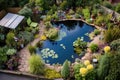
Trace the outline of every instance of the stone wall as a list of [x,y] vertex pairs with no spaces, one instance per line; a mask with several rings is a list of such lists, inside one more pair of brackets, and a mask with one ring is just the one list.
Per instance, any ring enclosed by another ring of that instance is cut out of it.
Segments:
[[120,18],[120,14],[114,11],[103,6],[100,7],[103,9],[104,9],[105,13],[109,14],[113,14],[111,13],[115,12],[115,16],[118,20]]

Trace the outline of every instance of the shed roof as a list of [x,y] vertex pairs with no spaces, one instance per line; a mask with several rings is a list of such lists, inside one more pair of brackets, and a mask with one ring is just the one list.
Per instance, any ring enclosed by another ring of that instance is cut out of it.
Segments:
[[3,26],[11,29],[15,29],[20,23],[24,18],[25,17],[17,14],[10,13],[6,13],[8,14],[0,20],[0,26]]

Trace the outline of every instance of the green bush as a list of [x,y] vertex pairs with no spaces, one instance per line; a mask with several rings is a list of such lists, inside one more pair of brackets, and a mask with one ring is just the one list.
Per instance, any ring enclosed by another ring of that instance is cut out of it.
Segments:
[[94,24],[99,25],[97,26],[101,26],[102,22],[103,24],[105,20],[104,17],[105,16],[98,16],[96,19]]
[[0,42],[5,40],[5,35],[2,33],[0,33]]
[[60,73],[56,72],[55,70],[49,69],[45,69],[45,74],[44,74],[46,78],[51,79],[61,78],[61,77]]
[[57,14],[57,12],[55,12],[52,16],[53,19],[55,20],[59,20],[59,18]]
[[85,66],[81,63],[77,64],[75,64],[74,67],[74,72],[75,80],[83,80],[81,75],[80,74],[80,68],[81,68]]
[[61,76],[66,79],[69,77],[70,73],[70,68],[69,70],[70,65],[67,59],[63,64],[63,68],[61,70]]
[[115,9],[116,12],[120,13],[120,3],[118,3]]
[[13,55],[18,51],[15,49],[8,49],[7,53],[5,54],[9,55]]
[[60,9],[65,10],[67,7],[67,1],[63,1],[60,5]]
[[75,64],[74,67],[74,72],[75,80],[96,80],[96,70],[95,69],[91,70],[87,70],[87,74],[84,76],[83,77],[80,73],[80,69],[82,68],[86,68],[86,66],[82,63],[78,63],[80,64]]
[[30,72],[34,74],[44,74],[44,67],[45,69],[44,64],[42,58],[41,59],[40,55],[33,54],[30,58],[29,60]]
[[18,35],[18,38],[23,40],[20,42],[23,44],[27,44],[33,40],[34,38],[33,33],[26,31],[20,31]]
[[82,8],[78,8],[80,7],[76,8],[76,14],[77,14],[81,15],[82,13]]
[[14,41],[15,34],[13,32],[9,32],[6,37],[6,41],[7,45],[11,47],[15,45],[15,39]]
[[112,41],[120,38],[120,29],[118,28],[112,28],[114,29],[109,29],[105,31],[104,37],[105,41],[109,43],[109,42],[113,42]]
[[[109,68],[108,74],[105,78],[105,80],[120,80],[120,75],[119,77],[120,73],[120,52],[116,53],[112,53],[114,54],[110,59],[110,64],[108,70]],[[105,69],[106,69],[106,68],[105,67]]]
[[82,12],[84,16],[85,19],[90,19],[90,13],[89,8],[86,8],[82,10]]
[[105,80],[105,78],[108,74],[110,63],[111,56],[108,54],[106,54],[102,56],[101,57],[98,68],[97,72],[98,76],[98,80]]
[[24,8],[23,6],[23,10],[22,8],[18,13],[21,15],[25,16],[27,18],[31,16],[32,16],[32,9],[29,8],[25,6]]
[[7,52],[8,48],[9,47],[4,46],[4,47],[1,48],[0,46],[0,68],[4,68],[4,66],[7,60],[8,60],[6,52]]
[[55,40],[58,38],[58,30],[55,28],[50,28],[49,30],[45,32],[46,37],[49,39],[54,41]]
[[119,39],[112,41],[110,44],[111,49],[114,51],[119,51],[120,49],[120,39]]
[[112,9],[112,4],[108,1],[104,1],[103,4],[105,7]]
[[30,53],[33,54],[31,53],[36,53],[36,46],[29,45],[28,48]]
[[71,8],[69,11],[69,15],[73,15],[75,13]]
[[98,49],[98,45],[93,43],[89,46],[89,47],[92,52],[96,52]]
[[95,35],[99,35],[100,34],[100,30],[96,29],[95,28],[94,33]]
[[52,24],[48,21],[49,22],[45,22],[45,26],[46,30],[49,30],[52,26]]

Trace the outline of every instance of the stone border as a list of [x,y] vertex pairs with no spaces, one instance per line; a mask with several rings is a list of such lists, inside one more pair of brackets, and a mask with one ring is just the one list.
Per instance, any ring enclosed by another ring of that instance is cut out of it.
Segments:
[[13,74],[14,75],[23,76],[32,77],[38,79],[49,80],[51,80],[44,77],[45,76],[40,76],[32,74],[22,72],[16,71],[4,70],[0,70],[0,73]]

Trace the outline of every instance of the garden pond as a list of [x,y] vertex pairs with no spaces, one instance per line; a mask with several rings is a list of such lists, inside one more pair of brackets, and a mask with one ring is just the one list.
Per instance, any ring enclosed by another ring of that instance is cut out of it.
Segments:
[[57,41],[52,41],[48,40],[44,41],[43,44],[42,48],[38,49],[37,51],[38,55],[39,53],[45,61],[47,63],[51,64],[55,64],[60,63],[58,64],[63,64],[63,63],[66,59],[72,62],[74,62],[76,58],[82,58],[80,57],[84,55],[79,55],[74,52],[73,42],[79,37],[84,40],[84,41],[89,42],[91,41],[89,37],[88,38],[88,34],[92,32],[93,30],[94,32],[95,27],[89,25],[81,21],[66,20],[68,21],[64,21],[56,22],[52,23],[54,27],[58,28],[59,30],[59,35],[58,39],[55,40]]

